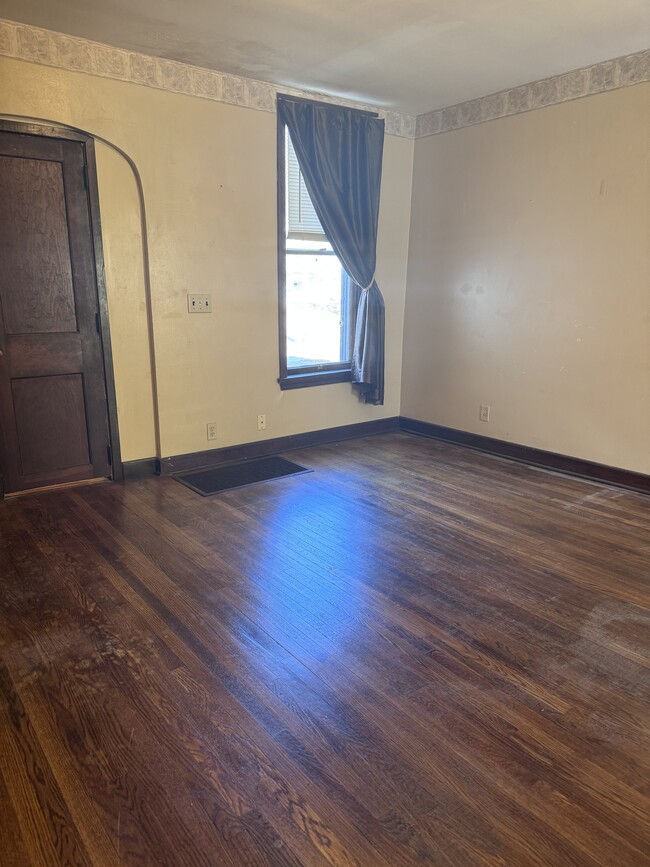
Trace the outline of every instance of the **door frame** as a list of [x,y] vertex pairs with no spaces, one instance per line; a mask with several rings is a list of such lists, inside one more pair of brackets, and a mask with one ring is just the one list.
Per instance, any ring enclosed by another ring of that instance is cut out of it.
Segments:
[[[83,151],[89,209],[89,218],[95,267],[95,282],[99,315],[101,351],[103,360],[109,431],[109,443],[111,451],[111,478],[114,482],[123,480],[124,474],[121,458],[116,395],[105,276],[105,269],[102,239],[94,138],[89,134],[54,125],[4,120],[0,119],[0,131],[46,138],[62,139],[81,143]],[[0,499],[4,498],[4,487],[0,476]]]

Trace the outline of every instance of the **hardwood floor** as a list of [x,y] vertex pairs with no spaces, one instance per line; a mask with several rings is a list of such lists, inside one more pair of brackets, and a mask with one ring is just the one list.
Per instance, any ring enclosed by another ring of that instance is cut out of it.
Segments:
[[648,863],[648,588],[650,573],[650,498],[536,470],[454,446],[401,433],[290,453],[316,472],[203,499],[168,477],[41,493],[0,504],[0,863],[5,867],[58,864],[391,867],[410,865],[640,865]]

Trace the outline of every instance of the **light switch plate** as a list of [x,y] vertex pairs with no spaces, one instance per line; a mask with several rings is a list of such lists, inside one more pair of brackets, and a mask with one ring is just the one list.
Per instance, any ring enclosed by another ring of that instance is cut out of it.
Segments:
[[188,312],[193,313],[210,313],[212,308],[211,295],[209,294],[188,294],[187,298],[188,300]]

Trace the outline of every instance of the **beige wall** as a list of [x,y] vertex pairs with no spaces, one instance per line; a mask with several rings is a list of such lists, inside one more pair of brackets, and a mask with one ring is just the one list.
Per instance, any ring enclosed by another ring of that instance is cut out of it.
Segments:
[[[416,141],[403,360],[402,414],[425,421],[650,474],[650,299],[648,179],[650,85],[640,85]],[[492,407],[489,424],[478,421],[479,403]]]
[[[142,177],[147,206],[162,456],[183,453],[397,415],[400,403],[402,344],[413,142],[386,137],[379,232],[378,281],[387,303],[386,404],[381,408],[360,404],[348,384],[281,392],[278,387],[276,224],[275,115],[106,79],[0,58],[0,112],[38,117],[79,127],[114,142],[134,159]],[[98,144],[98,174],[122,451],[125,461],[154,455],[153,418],[143,272],[136,189],[126,164],[106,147]],[[214,313],[204,316],[187,314],[187,292],[212,292]],[[206,423],[217,421],[218,441],[207,443]],[[267,414],[267,432],[256,431],[256,414]]]
[[[400,414],[469,431],[643,472],[650,473],[650,301],[648,257],[648,85],[641,85],[417,141],[403,139],[386,137],[377,272],[387,307],[386,405],[378,408],[360,404],[347,384],[281,393],[277,385],[277,298],[275,238],[275,117],[270,114],[7,59],[0,59],[0,111],[74,125],[109,139],[131,155],[142,174],[148,216],[162,455],[171,455]],[[154,454],[153,410],[138,202],[134,180],[124,161],[100,143],[97,150],[103,233],[123,458],[129,461]],[[212,292],[214,312],[206,317],[186,313],[186,292]],[[478,422],[479,403],[491,405],[490,423]],[[218,441],[207,443],[205,425],[217,421]],[[257,413],[267,413],[268,431],[256,432]],[[403,320],[408,252],[407,317]]]

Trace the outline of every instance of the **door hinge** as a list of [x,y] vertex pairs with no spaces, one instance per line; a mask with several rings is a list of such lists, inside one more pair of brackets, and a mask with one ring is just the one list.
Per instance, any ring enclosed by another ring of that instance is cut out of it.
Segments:
[[101,334],[101,321],[99,312],[95,312],[95,320],[96,330],[98,334]]
[[88,167],[86,163],[84,163],[83,166],[82,170],[83,174],[83,181],[84,187],[87,191],[89,188],[89,184]]
[[111,444],[107,444],[107,457],[108,465],[111,466],[113,465],[113,452]]

